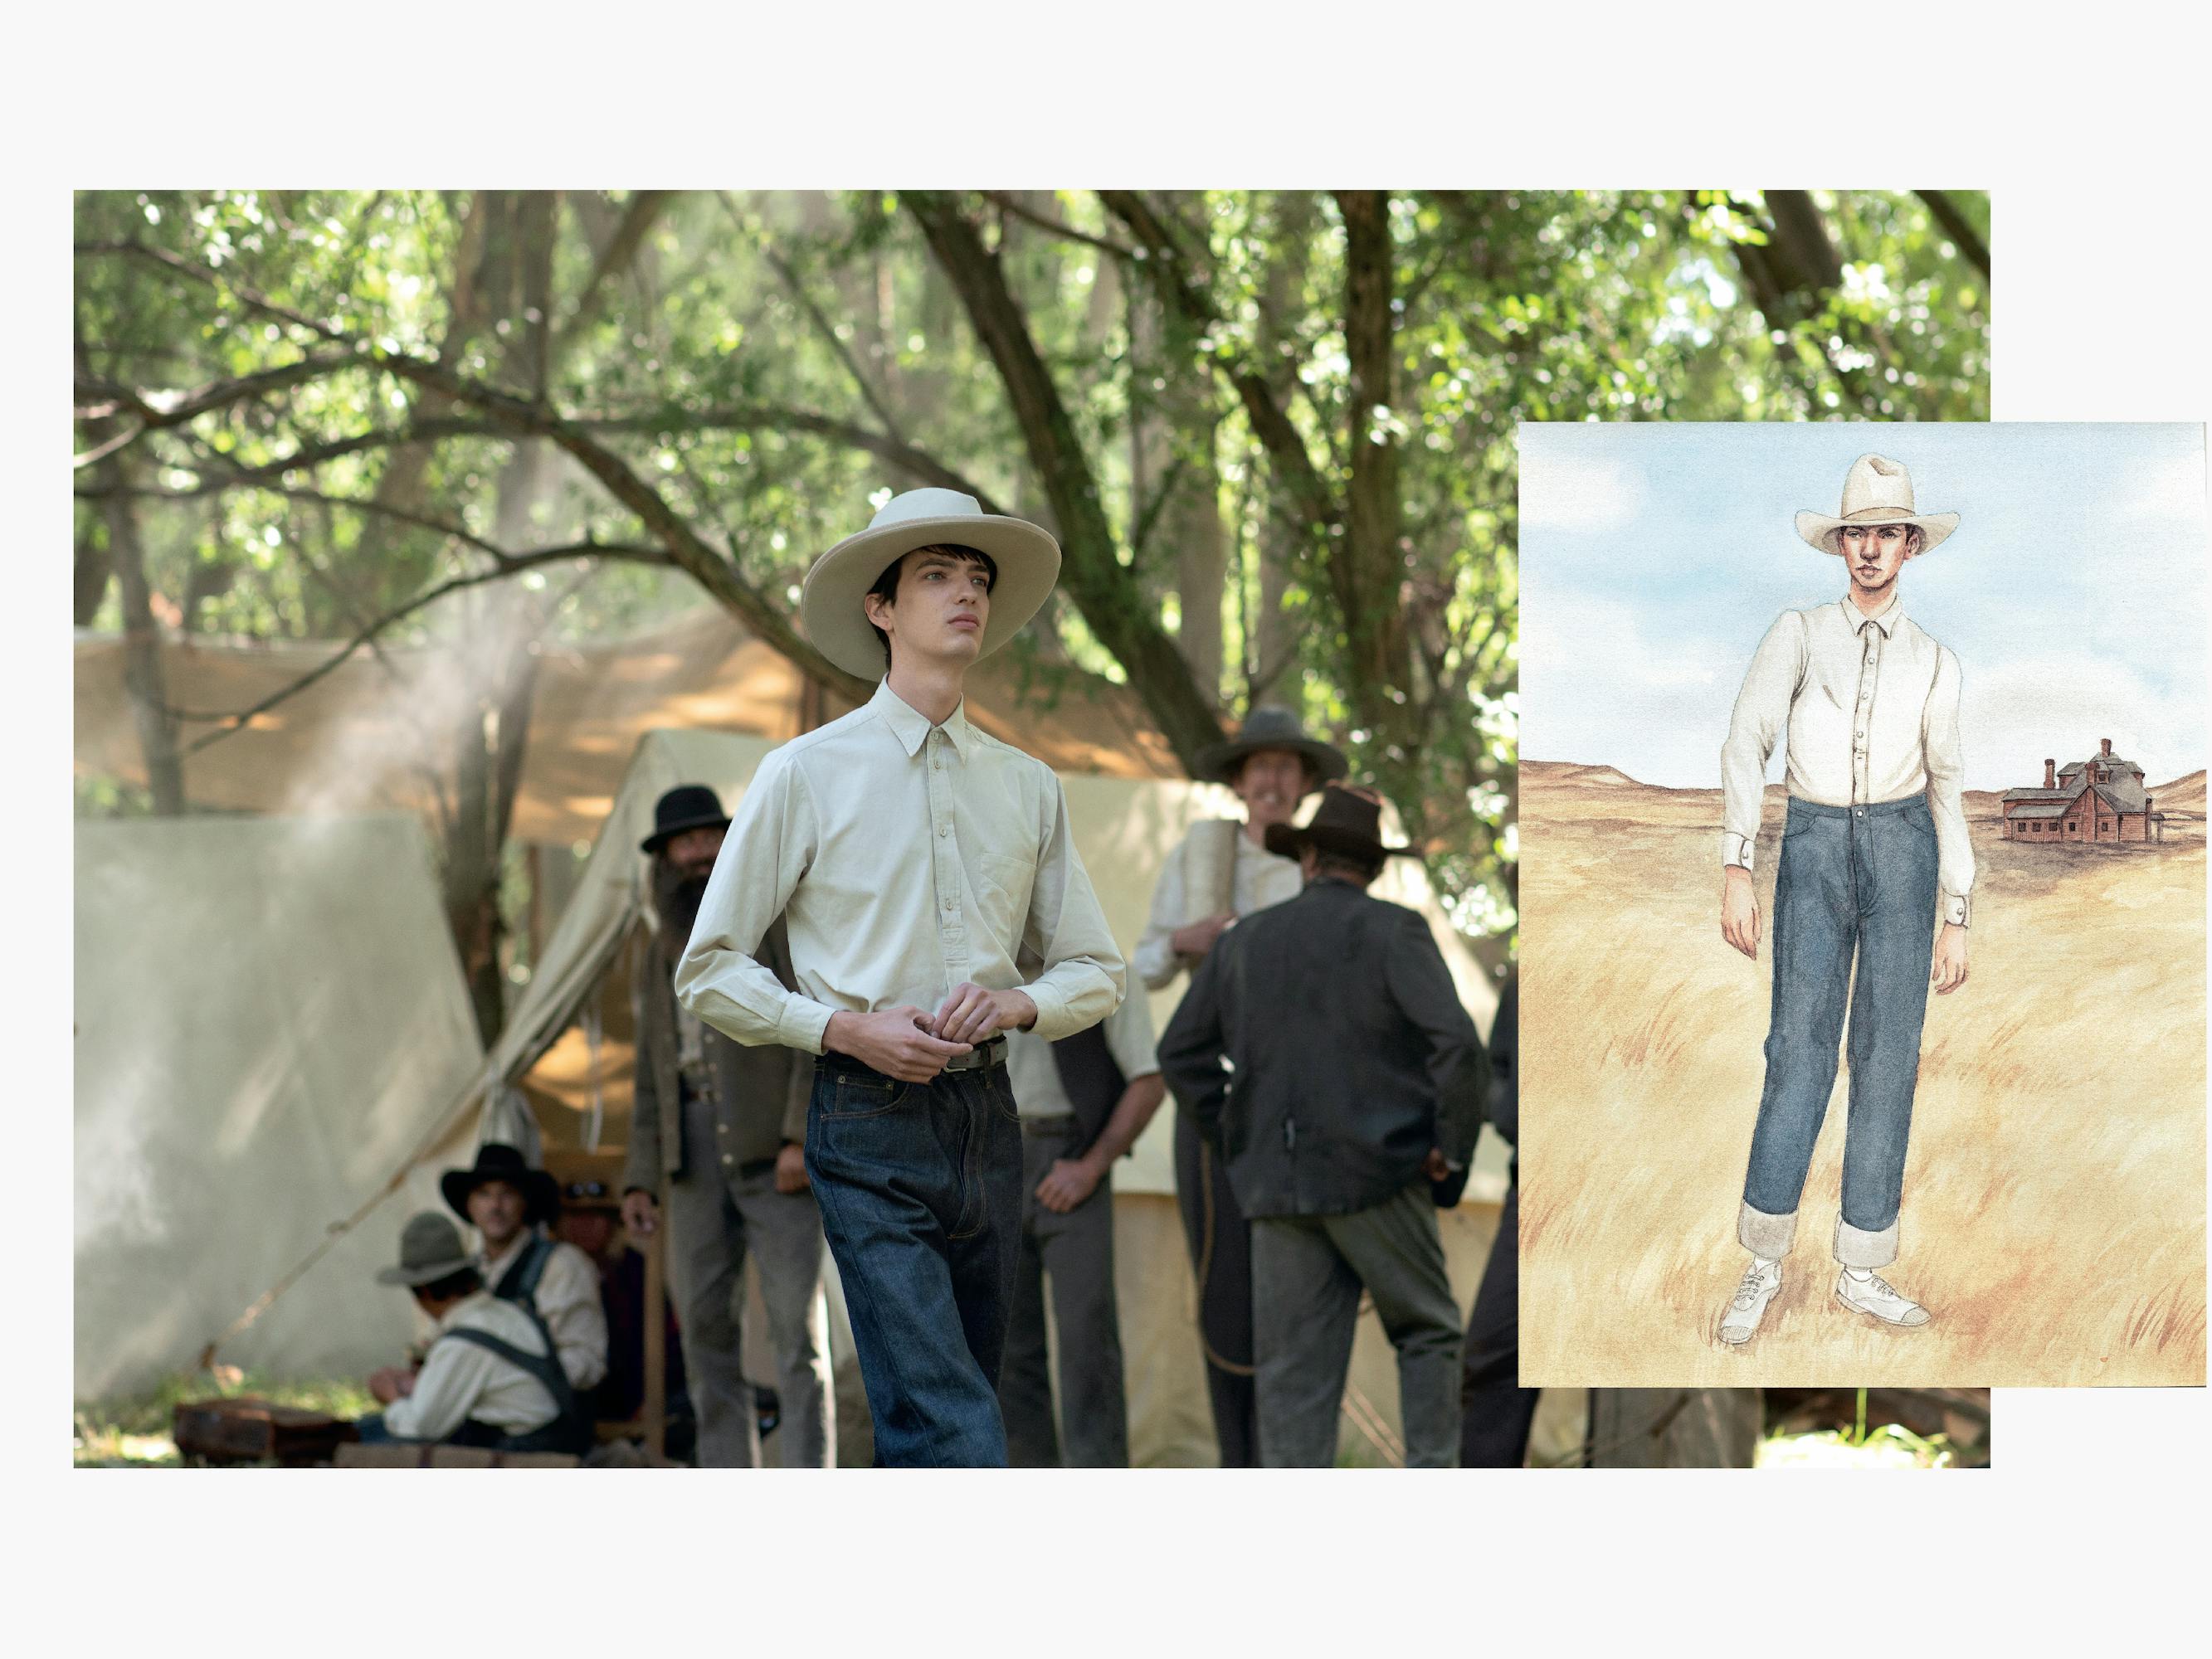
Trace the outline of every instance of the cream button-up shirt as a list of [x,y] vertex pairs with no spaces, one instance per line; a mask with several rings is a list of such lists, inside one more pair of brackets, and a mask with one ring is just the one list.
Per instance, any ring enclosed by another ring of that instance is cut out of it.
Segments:
[[[580,1248],[556,1240],[542,1273],[534,1295],[535,1306],[551,1333],[564,1373],[578,1393],[590,1392],[606,1375],[609,1338],[598,1269]],[[483,1258],[479,1267],[486,1289],[494,1291],[533,1237],[532,1229],[525,1228],[501,1256]]]
[[[389,1432],[404,1439],[441,1441],[471,1419],[512,1433],[520,1433],[548,1425],[558,1413],[558,1406],[544,1383],[507,1359],[465,1340],[434,1340],[410,1394],[386,1407],[383,1416]],[[461,1300],[436,1323],[440,1334],[466,1326],[481,1329],[525,1352],[539,1356],[546,1351],[544,1339],[521,1308],[480,1291]]]
[[1879,616],[1866,618],[1849,598],[1809,610],[1784,611],[1759,645],[1739,694],[1722,756],[1723,803],[1723,862],[1751,869],[1767,762],[1787,726],[1787,785],[1790,794],[1820,805],[1843,807],[1892,801],[1926,791],[1937,836],[1939,908],[1944,921],[1965,926],[1976,871],[1961,801],[1963,764],[1959,725],[1961,678],[1958,659],[1904,614],[1899,596]]
[[[740,800],[673,982],[678,1000],[708,1024],[744,1045],[777,1044],[819,1054],[834,1012],[870,1012],[910,1004],[933,1015],[959,982],[1026,993],[1037,1008],[1035,1034],[1049,1042],[1102,1021],[1121,1001],[1126,966],[1073,842],[1063,789],[1046,764],[977,730],[958,708],[939,726],[903,702],[884,682],[868,705],[770,752]],[[798,993],[788,992],[753,955],[776,915],[785,916]]]
[[[1155,991],[1167,987],[1187,965],[1170,943],[1173,933],[1204,916],[1191,913],[1198,902],[1188,892],[1188,866],[1193,835],[1188,831],[1165,860],[1155,886],[1147,926],[1134,951],[1134,963],[1144,985]],[[1237,829],[1231,882],[1231,913],[1239,918],[1297,896],[1304,886],[1299,862],[1269,853],[1254,843],[1240,823]]]
[[[1074,1109],[1060,1077],[1058,1064],[1050,1043],[1029,1032],[1008,1032],[1007,1069],[1019,1116],[1027,1119],[1046,1119],[1071,1114]],[[1143,994],[1131,994],[1103,1024],[1106,1044],[1126,1084],[1159,1072],[1148,1003]]]

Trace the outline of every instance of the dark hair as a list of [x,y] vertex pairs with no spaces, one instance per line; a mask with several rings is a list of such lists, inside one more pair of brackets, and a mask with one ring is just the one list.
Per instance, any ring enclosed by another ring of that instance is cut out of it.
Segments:
[[[954,544],[928,544],[911,550],[887,566],[867,592],[889,603],[896,604],[900,572],[907,559],[924,555],[939,555],[982,565],[987,575],[987,592],[995,588],[996,566],[989,556],[977,550]],[[883,646],[887,668],[890,662],[890,649],[888,635],[871,620],[870,625]]]
[[436,1280],[413,1288],[417,1300],[426,1302],[451,1300],[467,1295],[482,1287],[482,1278],[475,1267],[466,1267]]
[[1316,875],[1336,874],[1351,877],[1364,884],[1370,883],[1379,876],[1384,866],[1385,859],[1382,854],[1368,859],[1339,850],[1328,849],[1316,846]]

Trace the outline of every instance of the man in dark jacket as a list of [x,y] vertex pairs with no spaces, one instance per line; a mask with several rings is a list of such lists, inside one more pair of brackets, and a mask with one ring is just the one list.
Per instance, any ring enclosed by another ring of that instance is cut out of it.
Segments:
[[[741,1370],[743,1267],[749,1249],[756,1259],[777,1369],[784,1467],[834,1468],[836,1457],[821,1220],[807,1182],[803,1152],[812,1058],[787,1048],[741,1046],[681,1009],[672,982],[729,822],[712,789],[689,784],[667,791],[657,803],[655,832],[641,845],[650,856],[658,930],[633,981],[637,1051],[631,1135],[623,1178],[623,1222],[635,1236],[649,1236],[659,1221],[659,1188],[667,1184],[670,1279],[683,1336],[684,1366],[697,1421],[699,1467],[755,1467],[761,1462],[754,1395]],[[788,984],[792,975],[780,926],[763,945],[763,957]]]
[[1502,1137],[1516,1150],[1498,1231],[1468,1322],[1462,1389],[1463,1418],[1461,1453],[1462,1467],[1522,1468],[1540,1390],[1519,1387],[1517,1377],[1517,971],[1505,984],[1494,1019],[1488,1051],[1492,1071],[1490,1118]]
[[1161,1068],[1179,1103],[1218,1144],[1237,1200],[1250,1219],[1261,1461],[1271,1467],[1330,1466],[1361,1292],[1367,1291],[1397,1352],[1408,1466],[1450,1467],[1456,1462],[1461,1321],[1447,1274],[1431,1188],[1470,1160],[1481,1121],[1488,1061],[1425,921],[1417,912],[1368,897],[1365,890],[1394,852],[1380,840],[1380,799],[1369,792],[1330,787],[1306,827],[1271,826],[1267,849],[1299,860],[1306,884],[1297,898],[1246,918],[1208,953],[1160,1044]]

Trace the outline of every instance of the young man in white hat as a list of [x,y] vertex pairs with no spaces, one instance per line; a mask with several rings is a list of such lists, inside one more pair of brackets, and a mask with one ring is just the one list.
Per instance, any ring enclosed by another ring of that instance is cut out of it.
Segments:
[[1958,659],[1904,614],[1898,588],[1903,562],[1931,550],[1956,529],[1959,515],[1916,514],[1911,477],[1902,463],[1867,454],[1850,467],[1838,516],[1799,513],[1796,527],[1810,546],[1844,559],[1849,587],[1839,602],[1783,614],[1761,641],[1736,702],[1724,750],[1722,932],[1729,943],[1755,960],[1762,929],[1751,875],[1766,763],[1787,726],[1788,805],[1774,899],[1773,988],[1766,1069],[1737,1231],[1753,1260],[1721,1320],[1718,1336],[1731,1346],[1750,1340],[1782,1285],[1781,1262],[1794,1241],[1799,1198],[1834,1081],[1847,1002],[1850,1065],[1840,1211],[1832,1245],[1841,1268],[1833,1293],[1844,1307],[1899,1328],[1926,1324],[1928,1311],[1875,1274],[1898,1256],[1903,1176],[1928,989],[1945,995],[1966,982],[1968,903],[1975,871],[1962,805]]
[[[1198,778],[1227,785],[1245,807],[1245,820],[1209,820],[1193,825],[1164,863],[1152,897],[1148,924],[1133,952],[1133,966],[1147,989],[1163,990],[1187,969],[1194,974],[1216,942],[1240,918],[1298,896],[1303,879],[1297,860],[1267,850],[1270,830],[1291,823],[1303,800],[1348,770],[1343,752],[1306,733],[1292,710],[1263,704],[1250,710],[1237,737],[1212,746],[1199,757]],[[1259,1466],[1249,1228],[1218,1156],[1188,1114],[1176,1114],[1174,1149],[1177,1200],[1199,1290],[1198,1324],[1221,1466],[1237,1468]]]
[[[745,1044],[780,1043],[818,1055],[805,1158],[851,1317],[881,1463],[1003,1466],[1007,1447],[996,1397],[1022,1212],[1022,1134],[1004,1063],[1006,1030],[1058,1039],[1106,1018],[1121,1000],[1124,964],[1074,848],[1063,793],[1048,767],[977,730],[962,712],[964,674],[1032,618],[1057,580],[1059,547],[1038,526],[982,512],[972,496],[930,488],[892,497],[865,530],[825,552],[807,576],[800,616],[808,637],[836,665],[882,684],[867,705],[768,755],[739,804],[675,980],[678,998],[703,1020]],[[784,917],[798,991],[788,991],[756,956],[776,916]]]

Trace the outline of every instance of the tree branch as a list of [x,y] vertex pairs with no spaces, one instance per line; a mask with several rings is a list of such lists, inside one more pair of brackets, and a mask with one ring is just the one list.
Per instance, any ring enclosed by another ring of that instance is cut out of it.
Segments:
[[[1339,520],[1338,508],[1296,428],[1263,376],[1237,354],[1218,346],[1206,354],[1208,364],[1239,397],[1255,434],[1267,452],[1289,495],[1297,502],[1310,527],[1322,532]],[[1100,191],[1101,200],[1127,226],[1149,254],[1145,263],[1164,298],[1194,331],[1204,334],[1222,322],[1212,302],[1187,274],[1187,264],[1165,224],[1136,191]]]
[[613,557],[664,566],[673,562],[659,550],[627,544],[586,542],[517,555],[498,554],[495,568],[442,580],[370,623],[331,657],[304,675],[246,709],[231,713],[211,713],[171,708],[167,712],[176,720],[198,723],[222,722],[222,729],[200,737],[184,752],[188,757],[248,726],[254,718],[314,685],[404,618],[451,593],[509,577],[534,567],[581,557]]
[[1030,210],[1011,195],[1002,192],[986,191],[979,193],[1004,213],[1042,229],[1056,237],[1095,247],[1124,261],[1139,261],[1145,257],[1139,249],[1086,233],[1061,222]]
[[1932,216],[1960,252],[1978,270],[1986,282],[1991,276],[1991,263],[1989,247],[1946,191],[1924,190],[1915,192],[1925,203]]
[[679,192],[666,191],[640,191],[631,198],[619,224],[598,258],[581,294],[560,328],[552,346],[552,361],[559,362],[585,331],[595,322],[614,277],[635,258],[653,222]]
[[77,255],[122,254],[145,258],[210,288],[226,289],[249,309],[307,330],[331,342],[345,343],[352,337],[345,331],[277,304],[251,287],[163,248],[135,240],[104,242],[79,242],[73,248]]

